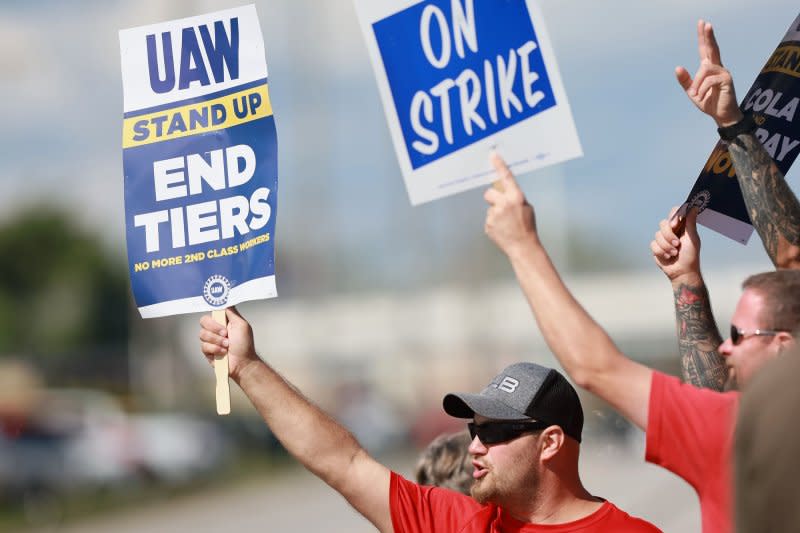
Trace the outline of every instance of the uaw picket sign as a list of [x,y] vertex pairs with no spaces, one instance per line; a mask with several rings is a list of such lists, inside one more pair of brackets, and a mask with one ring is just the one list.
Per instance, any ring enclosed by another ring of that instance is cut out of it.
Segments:
[[[268,77],[262,37],[254,5],[119,31],[124,98],[123,155],[127,249],[133,295],[143,318],[211,310],[215,320],[226,325],[225,308],[243,301],[275,297],[274,233],[277,202],[277,138],[267,84]],[[230,413],[227,354],[215,358],[217,413]]]
[[517,174],[581,156],[582,151],[554,55],[541,14],[533,0],[354,0],[373,65],[395,149],[412,205],[417,204],[490,183],[495,177],[488,160],[489,151],[496,148]]
[[276,296],[274,269],[274,234],[277,200],[277,140],[268,87],[263,41],[254,5],[119,31],[124,96],[123,155],[128,259],[133,293],[143,318],[222,309],[243,301]]
[[[755,134],[784,176],[800,153],[800,119],[797,114],[800,101],[800,16],[798,16],[761,71],[740,105],[742,111],[753,113],[758,128]],[[692,189],[684,206],[694,205],[702,209],[698,217],[698,222],[742,244],[746,244],[752,234],[753,229],[738,182],[732,159],[724,142],[718,141]]]

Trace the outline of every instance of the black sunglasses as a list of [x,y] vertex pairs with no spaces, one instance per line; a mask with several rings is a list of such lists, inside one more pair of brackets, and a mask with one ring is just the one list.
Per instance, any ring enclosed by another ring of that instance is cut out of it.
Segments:
[[778,330],[756,329],[750,332],[743,330],[732,324],[730,325],[730,337],[733,345],[738,345],[745,339],[754,336],[774,336],[781,332],[788,332],[785,330]]
[[472,440],[477,436],[484,445],[496,444],[509,441],[519,437],[523,434],[543,429],[552,425],[541,421],[509,422],[490,422],[481,424],[477,424],[473,422],[468,423],[468,429]]

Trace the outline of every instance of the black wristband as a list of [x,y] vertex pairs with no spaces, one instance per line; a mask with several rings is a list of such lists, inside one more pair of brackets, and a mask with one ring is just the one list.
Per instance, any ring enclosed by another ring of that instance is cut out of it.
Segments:
[[742,119],[736,123],[725,127],[719,127],[717,130],[722,140],[730,142],[734,140],[738,135],[748,133],[753,133],[757,127],[752,113],[745,113]]

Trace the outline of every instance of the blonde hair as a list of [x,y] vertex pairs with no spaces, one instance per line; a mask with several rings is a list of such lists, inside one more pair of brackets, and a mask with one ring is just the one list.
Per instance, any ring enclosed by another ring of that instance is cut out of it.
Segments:
[[456,433],[442,434],[435,438],[423,452],[417,464],[415,473],[417,482],[421,485],[431,485],[450,489],[468,495],[473,481],[471,458],[468,450],[471,440],[468,432],[466,430]]

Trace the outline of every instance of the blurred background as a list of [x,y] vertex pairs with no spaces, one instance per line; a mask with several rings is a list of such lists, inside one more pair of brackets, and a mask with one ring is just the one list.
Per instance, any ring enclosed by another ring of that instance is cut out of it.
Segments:
[[[0,531],[213,531],[234,525],[238,530],[371,531],[337,494],[293,464],[234,385],[231,416],[215,416],[213,373],[198,350],[196,315],[142,321],[131,299],[125,255],[121,150],[122,99],[117,30],[242,5],[236,1],[1,0],[0,15],[0,147]],[[442,394],[454,390],[478,390],[504,365],[521,359],[554,365],[505,259],[484,236],[482,189],[412,208],[408,202],[354,8],[349,0],[263,0],[256,3],[265,42],[279,150],[278,224],[276,234],[278,299],[239,306],[255,327],[259,352],[307,395],[347,425],[370,451],[409,477],[418,451],[440,431],[460,428],[440,412]],[[797,2],[725,0],[614,1],[540,0],[585,153],[585,157],[518,178],[536,210],[543,239],[576,296],[629,355],[665,370],[678,373],[671,289],[650,258],[649,243],[660,219],[684,199],[717,139],[714,123],[691,105],[673,77],[675,65],[697,68],[696,19],[713,21],[726,66],[733,72],[740,99],[797,14]],[[587,426],[582,462],[586,487],[669,531],[699,531],[699,510],[693,490],[670,474],[643,463],[643,435],[593,397],[583,395]],[[719,324],[726,327],[745,275],[772,267],[756,235],[746,247],[702,229],[704,269]]]

